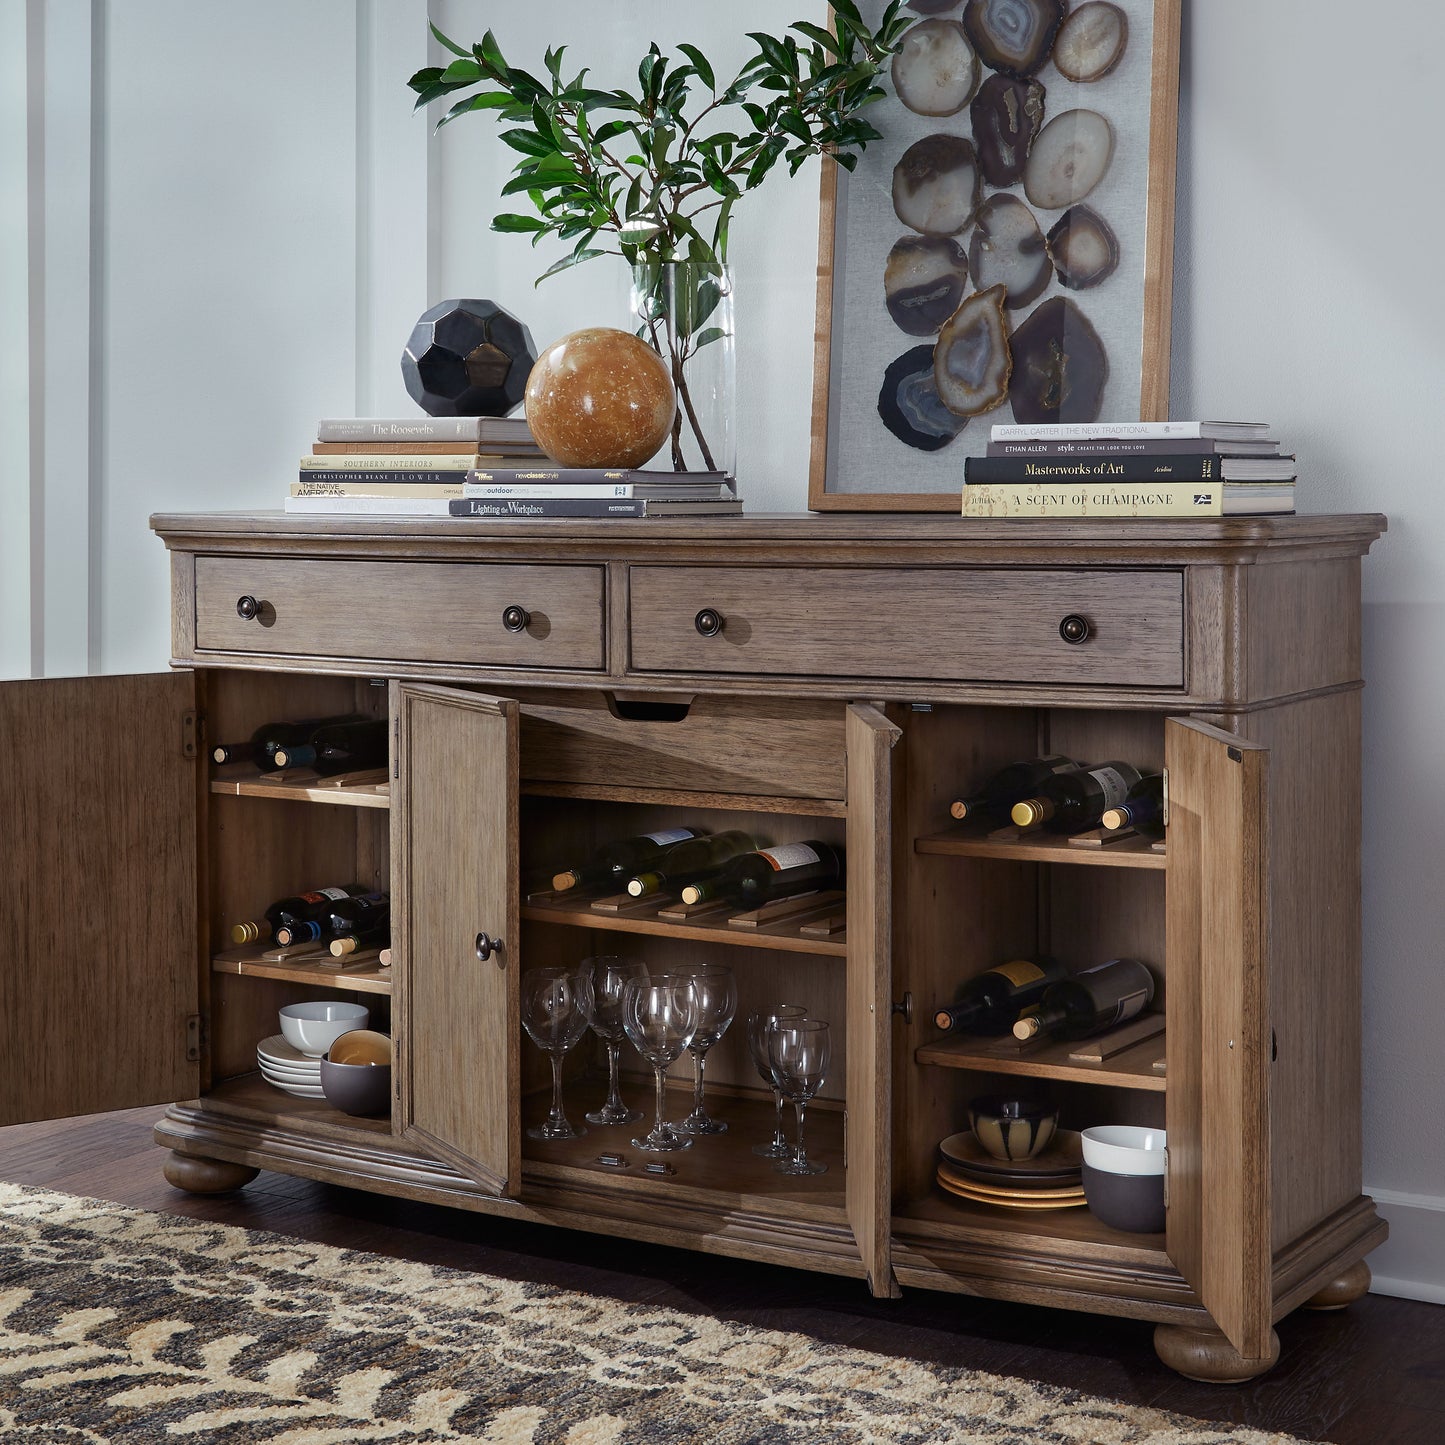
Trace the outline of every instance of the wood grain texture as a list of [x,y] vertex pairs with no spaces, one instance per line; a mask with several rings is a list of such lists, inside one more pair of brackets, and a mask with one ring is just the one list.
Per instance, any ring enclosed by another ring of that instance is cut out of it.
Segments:
[[[403,1017],[397,1035],[401,1131],[499,1195],[515,1194],[520,1186],[520,967],[517,758],[518,712],[516,702],[436,687],[394,683],[391,708],[397,724],[392,832],[396,873],[393,891],[393,969]],[[485,962],[476,955],[475,940],[482,931],[502,946]]]
[[[1361,673],[1360,559],[1343,558],[1274,567],[1238,569],[1247,592],[1242,604],[1240,647],[1244,675],[1241,696],[1282,696],[1359,683]],[[1283,617],[1289,617],[1289,626],[1280,625]]]
[[[465,657],[481,664],[589,669],[603,669],[603,574],[600,568],[509,565],[441,566],[419,563],[200,557],[196,564],[196,647],[204,651],[239,651],[274,655],[335,654],[375,660],[444,661]],[[532,619],[522,632],[509,632],[501,622],[506,607],[523,606]],[[246,621],[235,611],[241,595],[253,596],[263,607],[258,618]]]
[[1152,1068],[1163,1047],[1162,1040],[1156,1039],[1130,1048],[1096,1064],[1071,1060],[1069,1051],[1078,1046],[1067,1043],[1050,1042],[1031,1050],[1022,1049],[1011,1039],[994,1040],[944,1036],[920,1047],[916,1054],[918,1063],[937,1067],[1096,1084],[1163,1093],[1166,1087],[1165,1077]]
[[187,1017],[198,1013],[196,812],[198,763],[182,754],[182,715],[195,706],[195,681],[190,673],[7,682],[0,686],[0,838],[4,838],[0,885],[0,1019],[5,1020],[4,1087],[0,1089],[0,1124],[161,1102],[196,1092],[199,1064],[187,1061]]
[[1169,835],[1170,859],[1166,930],[1170,980],[1167,1035],[1169,1172],[1168,1245],[1171,1258],[1190,1281],[1233,1348],[1246,1360],[1265,1360],[1270,1348],[1271,1285],[1268,972],[1270,859],[1267,826],[1267,750],[1203,724],[1171,719],[1165,735],[1171,790]]
[[1146,197],[1143,330],[1142,334],[1140,420],[1162,420],[1169,417],[1169,398],[1180,49],[1183,0],[1154,0]]
[[886,1297],[897,1293],[889,1258],[891,1182],[891,1106],[892,869],[894,776],[890,753],[901,731],[873,706],[853,705],[847,712],[848,817],[847,822],[848,1005],[847,1020],[848,1181],[847,1208],[873,1294]]
[[1265,1333],[1261,1347],[1254,1355],[1243,1355],[1221,1331],[1160,1323],[1154,1334],[1155,1349],[1161,1361],[1186,1378],[1214,1384],[1239,1384],[1264,1374],[1279,1360],[1280,1339],[1272,1328]]
[[[902,571],[844,568],[826,570],[641,567],[632,572],[632,664],[641,671],[665,671],[703,666],[724,673],[832,673],[863,676],[1111,683],[1177,687],[1183,683],[1182,577],[1177,571],[1099,572],[919,569]],[[1088,617],[1095,632],[1084,644],[1067,644],[1059,634],[1060,619],[1075,613]],[[721,634],[700,638],[694,617],[703,608],[717,609],[727,621]]]

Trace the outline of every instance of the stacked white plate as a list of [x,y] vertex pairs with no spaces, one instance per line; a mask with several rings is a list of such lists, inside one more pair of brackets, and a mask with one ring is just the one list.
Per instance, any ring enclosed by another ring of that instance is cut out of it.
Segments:
[[324,1095],[320,1082],[320,1059],[301,1053],[281,1035],[277,1034],[262,1041],[257,1047],[257,1063],[264,1078],[275,1087],[296,1097],[322,1099]]

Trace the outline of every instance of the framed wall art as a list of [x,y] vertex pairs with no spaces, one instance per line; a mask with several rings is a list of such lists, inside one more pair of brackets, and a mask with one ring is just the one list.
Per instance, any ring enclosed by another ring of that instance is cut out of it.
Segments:
[[[884,138],[870,143],[852,174],[825,165],[821,211],[809,501],[814,510],[953,510],[958,508],[966,455],[983,455],[993,423],[1165,419],[1167,415],[1181,0],[909,0],[915,19],[893,60],[886,95],[864,113]],[[876,23],[885,0],[859,0],[864,18]]]

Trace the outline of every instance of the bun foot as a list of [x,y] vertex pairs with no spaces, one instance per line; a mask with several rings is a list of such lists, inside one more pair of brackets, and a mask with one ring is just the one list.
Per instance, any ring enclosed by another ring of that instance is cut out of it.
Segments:
[[1300,1308],[1317,1311],[1331,1311],[1343,1309],[1368,1292],[1373,1277],[1367,1264],[1362,1260],[1355,1263],[1311,1297]]
[[216,1159],[179,1153],[171,1151],[163,1164],[163,1174],[168,1183],[177,1188],[194,1194],[207,1195],[222,1194],[238,1190],[255,1178],[259,1171],[252,1167]]
[[1170,1368],[1188,1378],[1208,1383],[1241,1383],[1266,1373],[1278,1360],[1280,1348],[1277,1334],[1271,1329],[1268,1336],[1266,1358],[1252,1359],[1242,1357],[1220,1331],[1161,1324],[1155,1328],[1154,1347],[1159,1359]]

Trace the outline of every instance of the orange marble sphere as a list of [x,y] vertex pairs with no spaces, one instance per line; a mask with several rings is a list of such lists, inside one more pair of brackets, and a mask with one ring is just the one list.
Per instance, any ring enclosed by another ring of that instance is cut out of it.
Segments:
[[571,332],[542,351],[531,371],[525,391],[525,415],[536,442],[549,457],[565,467],[640,467],[666,442],[676,411],[676,396],[666,364],[645,342],[623,330],[597,327]]

